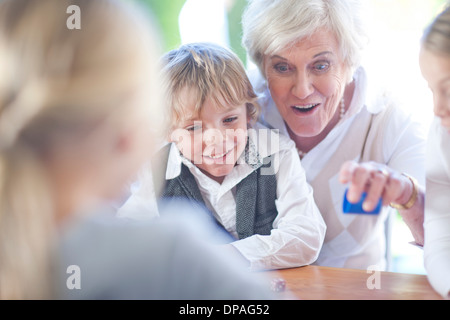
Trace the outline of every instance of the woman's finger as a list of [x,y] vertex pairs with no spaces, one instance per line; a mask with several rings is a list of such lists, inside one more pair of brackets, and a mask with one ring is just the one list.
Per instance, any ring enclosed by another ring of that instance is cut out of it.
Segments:
[[389,174],[385,171],[378,169],[375,171],[371,171],[370,177],[370,181],[369,186],[367,192],[367,196],[363,204],[363,209],[366,211],[373,211],[376,207],[378,203],[380,198],[382,198],[385,192],[385,188],[386,188],[389,181]]
[[341,167],[339,178],[339,180],[342,184],[346,184],[350,182],[352,178],[353,174],[353,171],[358,165],[359,164],[354,161],[346,161]]
[[353,168],[352,176],[350,180],[350,184],[347,196],[348,201],[352,203],[356,203],[360,201],[362,193],[366,190],[366,186],[369,182],[370,176],[370,170],[364,165],[358,165]]

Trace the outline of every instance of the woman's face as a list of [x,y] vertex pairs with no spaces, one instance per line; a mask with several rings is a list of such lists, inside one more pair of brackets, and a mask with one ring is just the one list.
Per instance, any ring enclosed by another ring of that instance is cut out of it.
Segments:
[[321,133],[333,119],[340,119],[335,117],[343,95],[348,77],[348,69],[342,59],[337,40],[333,33],[327,30],[317,30],[312,36],[299,41],[275,54],[264,58],[264,71],[272,97],[281,115],[292,133],[301,137],[315,137]]
[[422,73],[430,88],[433,94],[434,102],[434,114],[441,119],[441,125],[450,131],[450,56],[434,53],[429,50],[422,48],[420,55],[420,65]]

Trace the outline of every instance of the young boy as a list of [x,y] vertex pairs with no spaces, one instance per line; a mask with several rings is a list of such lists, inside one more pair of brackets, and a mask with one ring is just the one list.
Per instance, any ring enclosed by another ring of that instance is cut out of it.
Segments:
[[[165,79],[167,108],[169,121],[167,135],[171,143],[162,148],[159,154],[166,166],[165,170],[153,171],[153,179],[164,181],[160,197],[166,199],[187,199],[201,204],[208,208],[216,220],[235,240],[226,247],[244,257],[252,270],[296,267],[313,263],[317,258],[324,239],[326,226],[313,200],[312,189],[307,183],[294,143],[289,139],[256,123],[259,107],[256,103],[256,96],[239,58],[227,49],[212,44],[198,43],[183,46],[166,54],[163,58],[163,75]],[[124,217],[144,208],[143,204],[153,197],[150,177],[146,177],[118,214]]]

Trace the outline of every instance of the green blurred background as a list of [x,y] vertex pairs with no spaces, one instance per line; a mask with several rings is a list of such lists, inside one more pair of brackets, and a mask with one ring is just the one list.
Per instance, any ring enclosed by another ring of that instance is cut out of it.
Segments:
[[[164,50],[167,51],[178,47],[181,43],[181,39],[178,27],[178,16],[186,0],[138,0],[136,1],[141,2],[148,6],[157,19],[163,36],[163,40]],[[231,0],[228,12],[228,20],[231,49],[245,62],[246,60],[246,55],[245,51],[241,45],[241,37],[242,33],[241,22],[241,17],[244,9],[247,3],[247,0]],[[201,20],[201,15],[199,17]]]

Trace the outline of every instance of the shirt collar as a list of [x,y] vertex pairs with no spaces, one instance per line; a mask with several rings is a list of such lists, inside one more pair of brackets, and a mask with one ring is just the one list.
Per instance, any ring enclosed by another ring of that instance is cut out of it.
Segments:
[[171,143],[168,160],[167,164],[166,175],[166,180],[174,179],[175,178],[180,175],[181,171],[181,164],[183,163],[184,159],[178,149],[174,143]]

